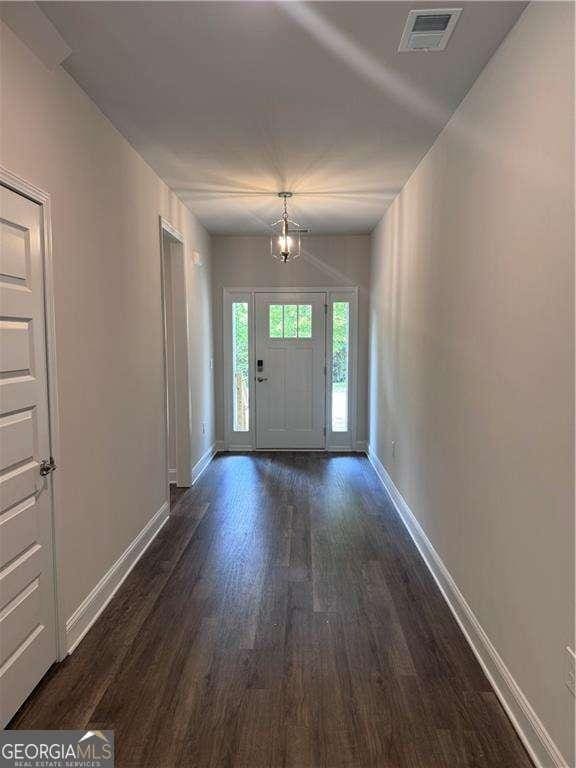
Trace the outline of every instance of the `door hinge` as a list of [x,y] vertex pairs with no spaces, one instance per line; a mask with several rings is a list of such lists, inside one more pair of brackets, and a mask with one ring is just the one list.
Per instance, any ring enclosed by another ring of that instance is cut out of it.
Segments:
[[326,434],[326,427],[324,424],[323,431],[324,437]]
[[324,368],[324,376],[328,375],[327,374],[327,367],[325,363]]
[[56,467],[57,468],[53,457],[52,456],[48,459],[43,459],[40,463],[39,471],[41,476],[43,477],[48,475],[55,471]]
[[324,309],[326,315],[328,311],[328,304],[324,304]]

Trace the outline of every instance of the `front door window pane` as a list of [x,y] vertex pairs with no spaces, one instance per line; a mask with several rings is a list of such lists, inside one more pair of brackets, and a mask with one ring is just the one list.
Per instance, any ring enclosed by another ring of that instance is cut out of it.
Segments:
[[284,338],[297,338],[297,313],[298,309],[297,305],[291,304],[284,304]]
[[312,338],[312,305],[307,305],[302,304],[298,306],[298,338]]
[[348,428],[349,367],[349,301],[333,302],[332,319],[333,323],[332,332],[332,432],[346,432]]
[[233,430],[239,432],[249,432],[249,339],[248,302],[233,302],[232,307],[232,317],[233,331],[232,335],[233,347]]
[[308,304],[271,304],[269,307],[269,338],[284,339],[312,339],[312,305]]
[[283,305],[269,305],[269,338],[283,338],[284,333],[283,330]]

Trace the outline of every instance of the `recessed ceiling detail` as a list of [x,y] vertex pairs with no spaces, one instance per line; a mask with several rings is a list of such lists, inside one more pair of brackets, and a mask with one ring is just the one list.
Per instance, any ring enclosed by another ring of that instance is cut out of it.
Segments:
[[[442,56],[410,56],[397,51],[409,6],[402,2],[217,2],[135,2],[43,2],[38,4],[72,51],[63,66],[151,166],[213,233],[270,235],[270,223],[279,217],[277,193],[287,189],[295,193],[289,204],[290,216],[318,234],[370,233],[418,164],[526,5],[522,2],[490,0],[454,3],[463,10],[455,32]],[[419,9],[438,9],[437,2],[417,4]]]

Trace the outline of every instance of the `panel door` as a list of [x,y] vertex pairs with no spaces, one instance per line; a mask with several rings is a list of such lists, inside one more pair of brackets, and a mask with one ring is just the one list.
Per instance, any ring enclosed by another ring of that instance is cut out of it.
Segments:
[[40,460],[50,456],[44,312],[44,286],[41,229],[41,206],[0,185],[0,726],[7,723],[56,658],[55,605],[54,595],[50,477],[40,477]]
[[256,357],[255,376],[257,431],[257,447],[263,449],[322,449],[325,445],[325,316],[326,297],[324,293],[255,293],[255,353]]

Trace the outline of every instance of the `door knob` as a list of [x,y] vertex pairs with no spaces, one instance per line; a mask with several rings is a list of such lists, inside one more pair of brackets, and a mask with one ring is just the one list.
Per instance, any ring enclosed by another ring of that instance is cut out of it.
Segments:
[[40,462],[39,471],[41,476],[44,477],[52,473],[56,469],[56,465],[52,456],[48,459],[44,459]]
[[266,377],[257,377],[257,381],[259,382],[263,382],[268,380],[268,378]]

